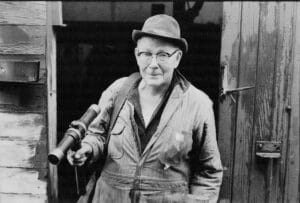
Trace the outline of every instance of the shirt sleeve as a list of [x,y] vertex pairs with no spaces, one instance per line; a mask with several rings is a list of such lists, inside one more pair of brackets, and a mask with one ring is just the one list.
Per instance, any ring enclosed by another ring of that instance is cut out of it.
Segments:
[[202,108],[200,117],[205,118],[200,122],[198,123],[195,132],[197,139],[195,154],[195,163],[192,169],[192,175],[190,183],[190,187],[191,193],[200,197],[205,197],[209,199],[209,202],[217,202],[220,188],[222,182],[223,172],[219,151],[216,138],[216,132],[214,114],[212,106],[212,102],[210,102],[204,110]]
[[108,127],[109,129],[110,117],[112,112],[114,101],[126,78],[121,78],[116,81],[105,90],[100,97],[98,105],[100,109],[100,112],[97,117],[93,120],[89,126],[85,137],[81,142],[90,145],[92,149],[92,155],[90,158],[90,163],[92,163],[96,161],[103,153],[105,142],[106,144],[107,133]]

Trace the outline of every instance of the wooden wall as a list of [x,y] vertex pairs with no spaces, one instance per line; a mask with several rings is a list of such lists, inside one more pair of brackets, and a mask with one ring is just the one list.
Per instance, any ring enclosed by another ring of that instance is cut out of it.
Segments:
[[[225,74],[223,86],[230,90],[239,87],[255,86],[247,90],[227,94],[220,104],[219,118],[219,144],[225,171],[219,202],[299,202],[299,78],[300,56],[300,5],[296,2],[224,2],[221,57],[221,61]],[[281,158],[263,158],[256,155],[255,145],[257,141],[276,141],[281,142]]]
[[0,63],[4,63],[8,61],[38,61],[40,65],[38,79],[36,82],[0,82],[0,202],[23,203],[48,202],[48,177],[49,177],[47,160],[48,146],[48,125],[47,79],[46,51],[47,45],[47,3],[42,1],[24,1],[19,2],[11,1],[0,1]]

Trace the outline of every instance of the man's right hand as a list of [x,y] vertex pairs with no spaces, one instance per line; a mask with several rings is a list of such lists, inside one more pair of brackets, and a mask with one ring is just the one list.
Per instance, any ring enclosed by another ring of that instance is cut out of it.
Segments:
[[73,166],[82,166],[91,155],[92,153],[92,147],[90,145],[83,143],[82,142],[81,148],[76,151],[76,152],[72,150],[68,150],[67,157],[68,162]]

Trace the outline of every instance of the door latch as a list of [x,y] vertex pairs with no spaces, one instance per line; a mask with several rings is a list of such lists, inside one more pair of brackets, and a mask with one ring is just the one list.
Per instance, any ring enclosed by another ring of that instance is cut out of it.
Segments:
[[228,88],[228,79],[227,75],[228,71],[228,66],[226,64],[222,64],[224,65],[221,65],[221,83],[220,94],[220,98],[224,99],[226,95],[229,95],[234,103],[236,103],[236,101],[232,95],[232,93],[248,90],[253,88],[256,86],[249,86],[234,88]]
[[282,143],[278,141],[256,141],[255,151],[256,156],[263,158],[279,158],[281,157],[281,153]]

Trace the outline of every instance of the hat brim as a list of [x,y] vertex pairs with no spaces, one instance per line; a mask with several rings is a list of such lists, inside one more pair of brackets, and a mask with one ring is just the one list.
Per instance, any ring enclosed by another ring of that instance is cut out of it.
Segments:
[[157,38],[162,39],[168,41],[173,44],[177,45],[184,53],[187,53],[188,48],[188,44],[186,40],[187,39],[181,38],[175,38],[167,37],[159,35],[152,33],[145,32],[138,30],[133,30],[132,33],[132,40],[136,43],[138,39],[139,39],[144,36],[148,36]]

